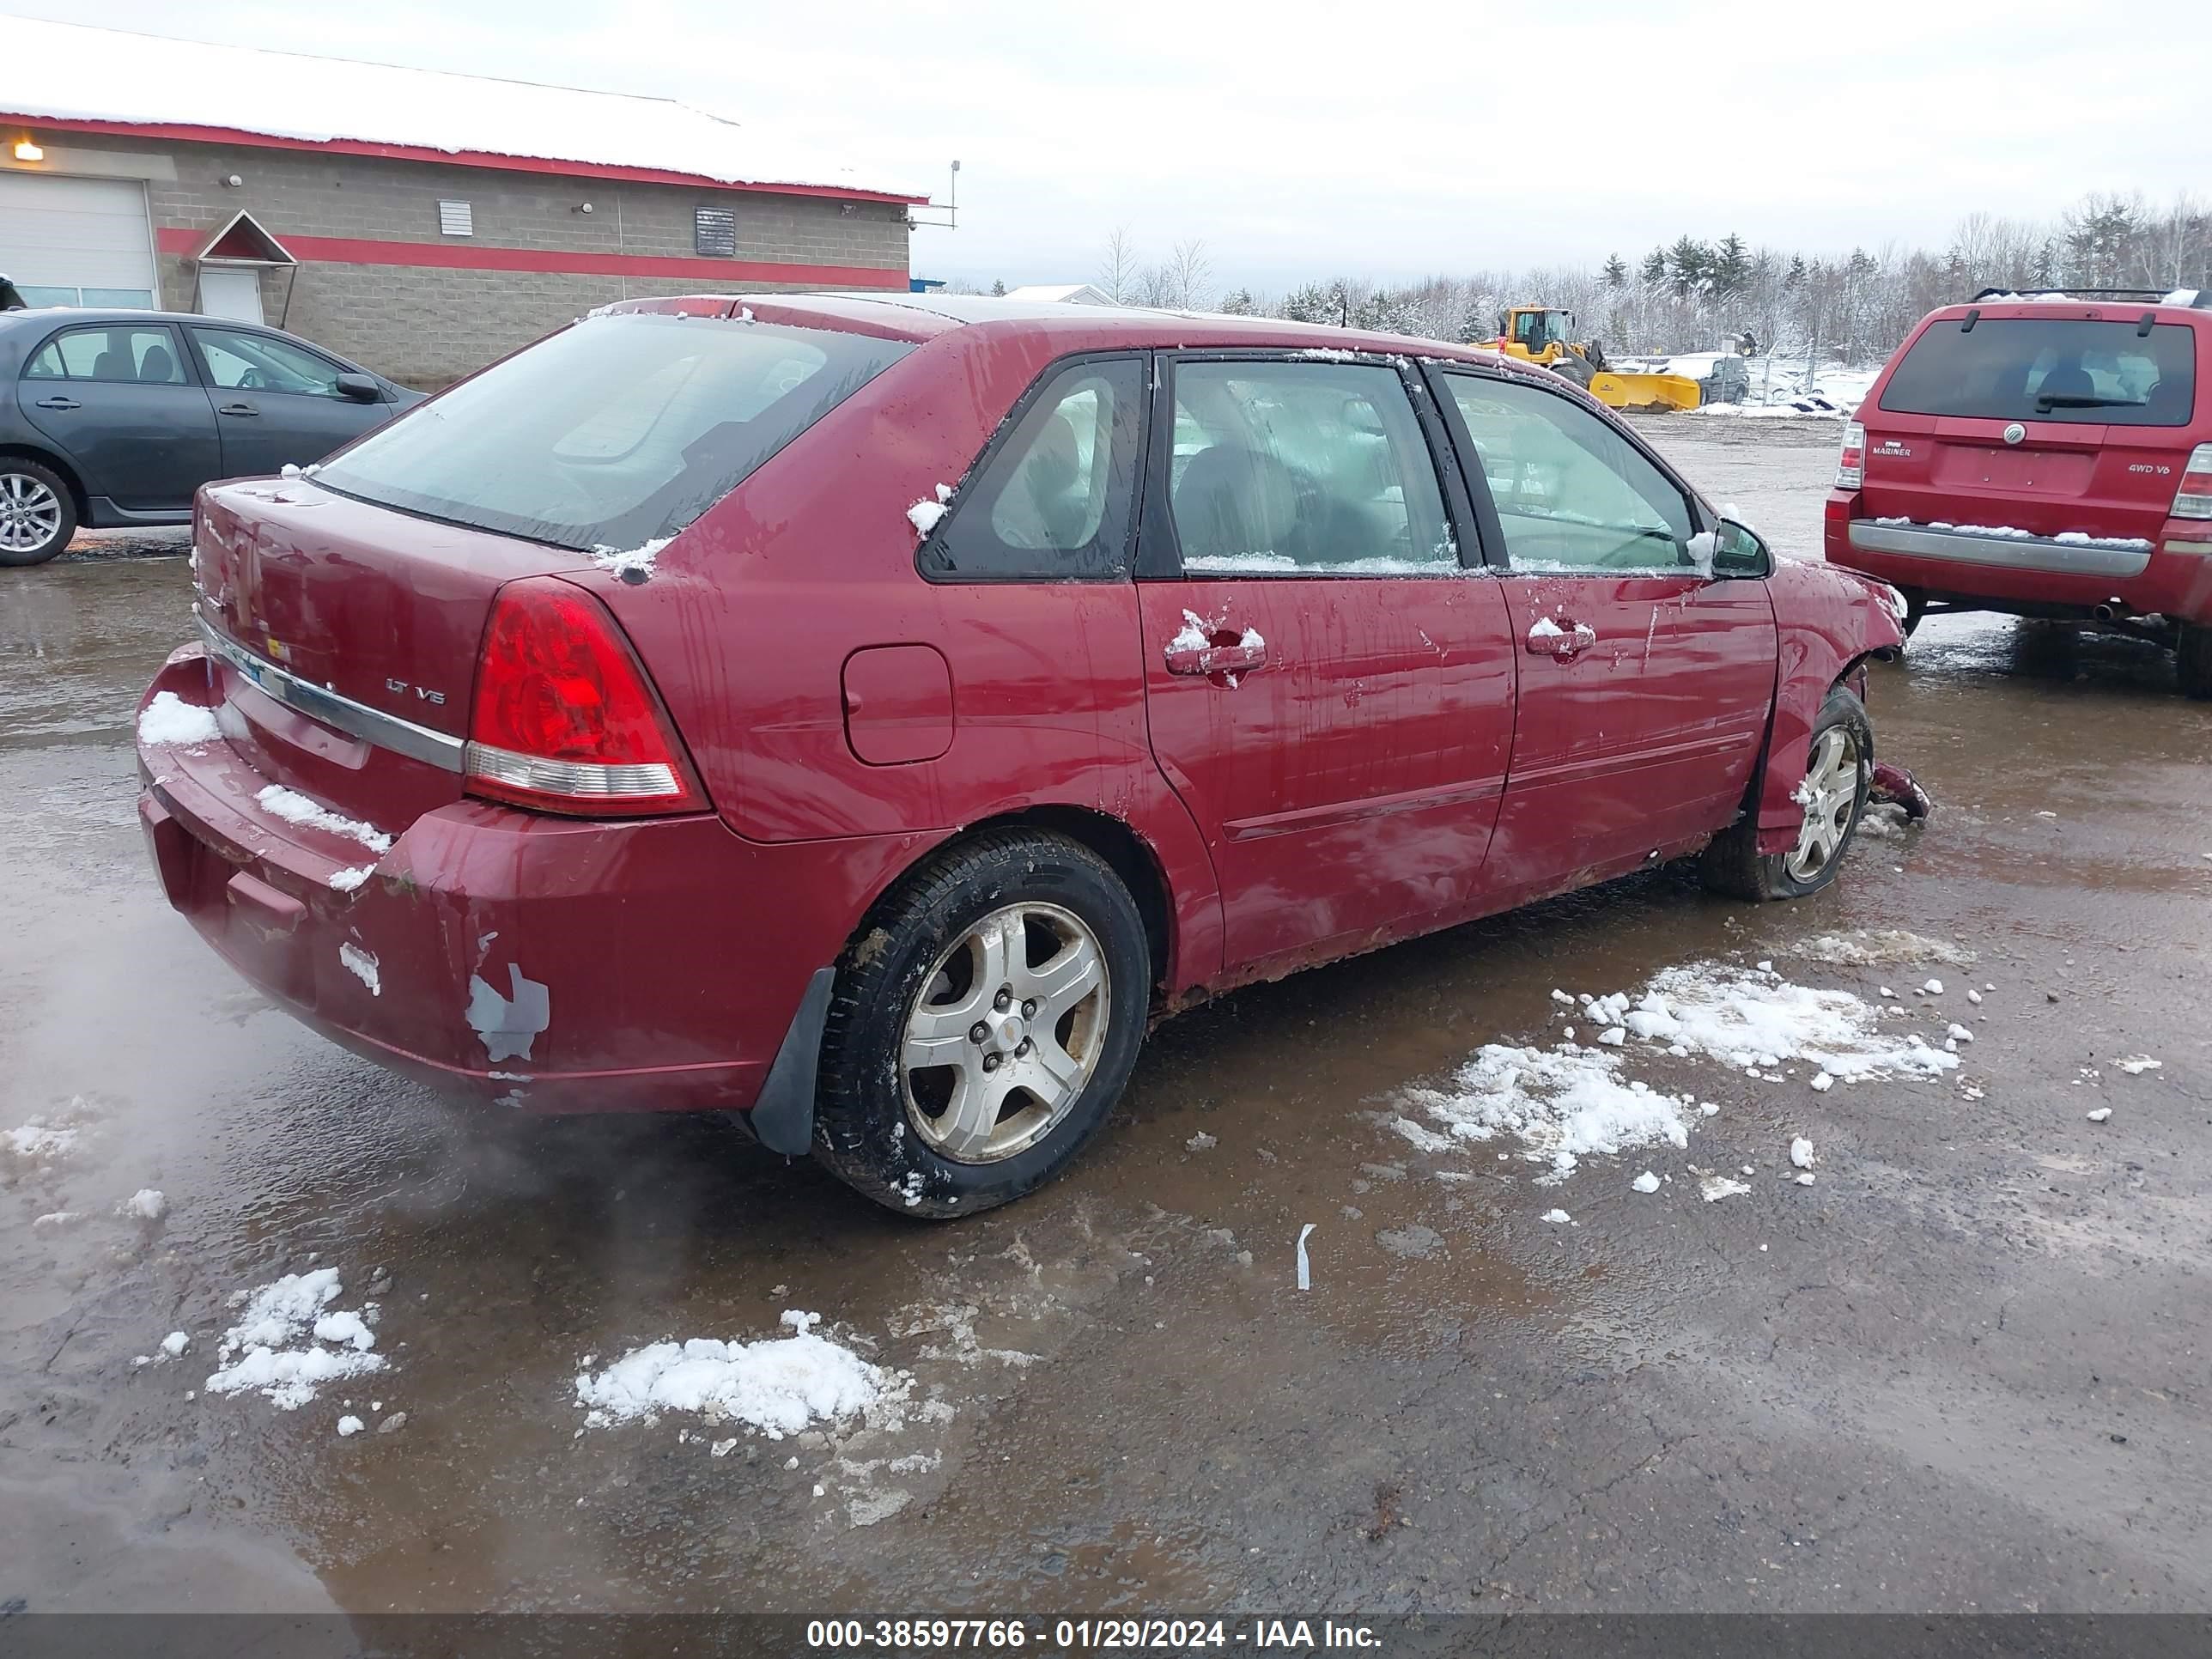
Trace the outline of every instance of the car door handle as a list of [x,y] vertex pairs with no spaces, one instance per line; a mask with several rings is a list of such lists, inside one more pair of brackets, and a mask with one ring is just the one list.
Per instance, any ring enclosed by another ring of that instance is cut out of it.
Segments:
[[1564,619],[1555,622],[1550,618],[1541,618],[1531,627],[1523,645],[1529,654],[1547,656],[1562,662],[1571,662],[1595,645],[1597,635],[1588,624]]
[[258,417],[261,411],[249,404],[240,403],[220,406],[217,412],[222,415],[242,417]]
[[1232,644],[1197,646],[1170,645],[1164,654],[1168,672],[1186,676],[1240,675],[1262,667],[1267,660],[1266,643],[1239,641]]
[[41,409],[52,410],[73,410],[78,409],[82,405],[76,400],[61,395],[38,400],[35,406]]

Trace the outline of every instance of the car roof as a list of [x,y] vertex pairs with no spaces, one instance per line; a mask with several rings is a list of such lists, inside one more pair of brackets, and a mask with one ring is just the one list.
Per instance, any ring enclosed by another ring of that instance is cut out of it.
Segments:
[[45,307],[0,311],[0,326],[51,326],[61,323],[95,325],[189,323],[242,328],[290,337],[287,331],[270,325],[202,314],[117,307]]
[[[2130,296],[2092,294],[2076,296],[2056,291],[2010,292],[1942,306],[1929,313],[1926,321],[1962,319],[1972,311],[1984,317],[2027,318],[2081,320],[2083,313],[2094,313],[2099,320],[2136,320],[2147,313],[2154,313],[2161,323],[2212,321],[2212,311],[2197,290],[2183,289],[2160,297]],[[2181,293],[2192,295],[2185,301],[2178,297]]]
[[750,312],[764,321],[850,329],[919,343],[968,330],[982,336],[1044,327],[1064,349],[1162,347],[1273,349],[1445,358],[1491,365],[1504,361],[1491,351],[1429,339],[1264,317],[1125,306],[1096,306],[987,296],[866,292],[700,295],[632,303],[622,311],[717,301]]

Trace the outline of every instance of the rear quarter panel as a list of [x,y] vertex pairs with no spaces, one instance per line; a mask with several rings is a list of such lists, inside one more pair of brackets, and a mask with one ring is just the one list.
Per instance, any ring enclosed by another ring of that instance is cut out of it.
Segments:
[[[854,922],[897,871],[964,827],[1042,806],[1073,806],[1122,821],[1146,843],[1167,881],[1174,923],[1168,989],[1175,993],[1218,972],[1220,922],[1211,865],[1187,813],[1163,779],[1147,741],[1134,585],[1131,582],[933,584],[920,576],[909,507],[958,484],[1023,392],[1066,347],[1038,329],[939,337],[894,365],[769,462],[664,550],[649,580],[631,584],[596,570],[575,574],[618,615],[665,701],[717,810],[740,836],[763,843],[882,836],[904,839],[912,856],[850,892]],[[932,646],[951,667],[953,736],[942,755],[907,764],[869,764],[855,753],[847,733],[843,666],[857,650],[913,644]]]

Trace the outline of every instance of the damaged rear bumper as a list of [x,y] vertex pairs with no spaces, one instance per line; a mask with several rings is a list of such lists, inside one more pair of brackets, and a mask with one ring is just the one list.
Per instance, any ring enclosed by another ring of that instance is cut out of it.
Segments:
[[[270,781],[227,741],[192,748],[140,745],[140,821],[168,901],[235,970],[289,1012],[342,1046],[444,1090],[540,1112],[748,1109],[754,1106],[818,969],[836,958],[866,899],[839,891],[854,861],[832,842],[766,847],[743,840],[714,816],[598,823],[550,817],[467,799],[420,815],[382,855],[321,828],[284,822],[259,809],[255,796]],[[171,669],[153,686],[200,701],[204,676]]]

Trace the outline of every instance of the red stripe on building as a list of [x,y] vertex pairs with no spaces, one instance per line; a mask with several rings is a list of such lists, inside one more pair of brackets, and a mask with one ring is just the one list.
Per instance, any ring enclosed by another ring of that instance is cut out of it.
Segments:
[[737,191],[917,205],[928,204],[929,197],[846,186],[726,180],[673,170],[341,139],[312,141],[213,126],[163,124],[137,124],[49,117],[0,110],[0,121],[52,131],[113,135],[166,141],[222,144],[428,162],[503,171]]
[[[904,270],[871,266],[820,265],[707,258],[617,254],[448,243],[362,240],[285,234],[283,246],[301,262],[615,276],[702,278],[721,287],[749,282],[906,290],[909,278]],[[191,258],[198,253],[205,232],[165,226],[155,234],[161,252]]]

